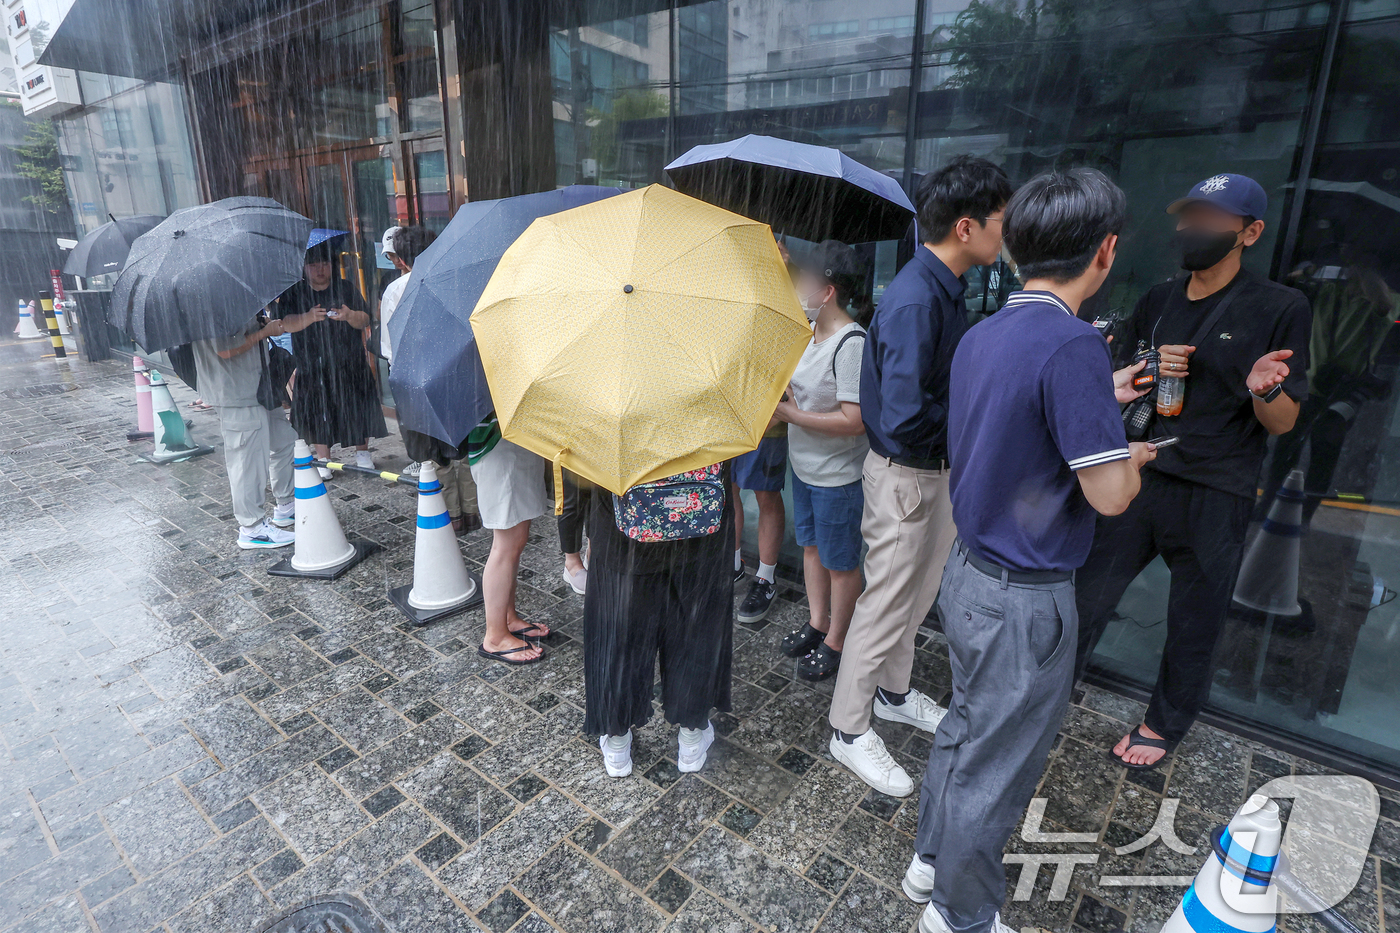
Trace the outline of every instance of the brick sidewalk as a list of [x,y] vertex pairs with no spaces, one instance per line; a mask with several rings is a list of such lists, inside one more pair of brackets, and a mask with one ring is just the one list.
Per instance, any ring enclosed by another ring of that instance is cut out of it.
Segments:
[[[480,611],[422,629],[409,628],[384,594],[412,577],[413,491],[356,475],[333,480],[330,493],[343,526],[386,547],[333,585],[267,576],[275,555],[237,550],[221,454],[161,468],[137,459],[124,436],[136,421],[127,363],[69,364],[70,377],[31,344],[0,346],[0,597],[5,609],[0,665],[0,931],[256,931],[282,911],[317,895],[352,891],[401,933],[592,931],[905,931],[920,912],[898,892],[917,817],[917,797],[902,801],[871,792],[828,758],[825,713],[831,686],[800,683],[775,644],[806,617],[800,593],[787,586],[765,626],[736,628],[734,712],[716,717],[718,740],[702,773],[680,777],[674,766],[676,731],[658,720],[636,734],[633,777],[605,778],[595,742],[581,734],[583,691],[579,626],[583,601],[564,585],[552,517],[539,521],[525,553],[520,592],[522,614],[555,627],[547,663],[517,670],[479,659]],[[1099,888],[1101,874],[1194,874],[1203,860],[1154,846],[1127,857],[1112,851],[1149,830],[1164,796],[1180,798],[1178,836],[1199,847],[1254,787],[1279,774],[1320,772],[1316,765],[1210,728],[1196,727],[1168,772],[1129,777],[1103,753],[1141,715],[1141,705],[1095,690],[1078,693],[1046,771],[1044,832],[1097,832],[1101,842],[1071,847],[1100,859],[1076,872],[1062,901],[1050,900],[1053,871],[1043,868],[1031,900],[1007,903],[1005,922],[1057,930],[1156,932],[1179,898],[1181,888]],[[1365,875],[1342,911],[1363,930],[1400,929],[1400,884],[1400,797],[1387,794]],[[938,699],[948,691],[947,657],[936,633],[920,636],[915,685]],[[889,748],[917,780],[930,744],[925,734],[880,722]],[[481,531],[462,541],[467,560],[479,571],[490,537]],[[217,444],[217,418],[194,413],[196,438]],[[375,442],[382,465],[403,464],[397,438]],[[1280,930],[1319,930],[1310,920],[1285,919]],[[1051,851],[1015,837],[1009,851]]]

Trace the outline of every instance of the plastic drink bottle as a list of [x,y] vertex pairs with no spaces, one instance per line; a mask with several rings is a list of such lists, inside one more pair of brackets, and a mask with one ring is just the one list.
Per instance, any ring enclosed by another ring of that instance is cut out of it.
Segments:
[[1175,416],[1181,413],[1184,400],[1184,378],[1177,376],[1161,376],[1157,381],[1156,409],[1159,415],[1168,416]]

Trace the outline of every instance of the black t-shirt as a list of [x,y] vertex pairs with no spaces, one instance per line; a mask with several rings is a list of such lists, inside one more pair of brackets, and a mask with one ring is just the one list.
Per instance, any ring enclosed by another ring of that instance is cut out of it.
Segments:
[[1143,296],[1123,330],[1118,349],[1121,365],[1127,364],[1141,339],[1152,346],[1187,343],[1227,293],[1238,291],[1220,319],[1199,342],[1188,366],[1182,413],[1174,417],[1157,416],[1151,436],[1173,435],[1182,437],[1178,444],[1162,449],[1149,466],[1164,473],[1243,497],[1254,498],[1258,473],[1266,454],[1268,433],[1256,416],[1245,380],[1258,359],[1272,350],[1293,350],[1282,391],[1299,403],[1308,395],[1307,375],[1311,320],[1309,304],[1301,292],[1242,270],[1226,288],[1197,301],[1186,299],[1187,276],[1156,285]]

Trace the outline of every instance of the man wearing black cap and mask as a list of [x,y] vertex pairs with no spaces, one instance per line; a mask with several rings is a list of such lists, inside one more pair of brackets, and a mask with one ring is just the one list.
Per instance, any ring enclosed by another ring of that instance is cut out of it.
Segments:
[[1080,628],[1076,675],[1081,675],[1126,587],[1156,555],[1162,556],[1171,573],[1166,642],[1156,684],[1144,721],[1111,750],[1124,767],[1139,770],[1156,767],[1186,734],[1207,697],[1211,681],[1211,658],[1231,597],[1268,437],[1290,431],[1308,391],[1306,376],[1311,314],[1303,293],[1257,276],[1241,266],[1242,251],[1259,240],[1268,198],[1255,180],[1236,174],[1218,174],[1199,183],[1167,209],[1177,216],[1176,246],[1182,268],[1191,273],[1153,287],[1142,297],[1119,337],[1119,352],[1130,357],[1141,340],[1161,351],[1161,376],[1184,378],[1184,403],[1176,416],[1157,415],[1149,437],[1176,436],[1180,442],[1159,449],[1156,460],[1143,470],[1142,491],[1123,515],[1098,518],[1092,550],[1076,579]]

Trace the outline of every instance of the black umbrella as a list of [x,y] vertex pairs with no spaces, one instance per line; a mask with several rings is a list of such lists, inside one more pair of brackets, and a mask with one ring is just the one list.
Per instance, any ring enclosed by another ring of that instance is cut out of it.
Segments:
[[108,319],[148,351],[237,334],[266,305],[302,279],[306,244],[313,222],[268,198],[236,197],[178,211],[136,241],[113,291]]
[[621,193],[616,187],[571,186],[558,190],[498,200],[471,202],[461,207],[439,237],[416,260],[402,298],[387,324],[393,358],[390,381],[400,425],[457,446],[494,407],[469,319],[501,257],[535,219]]
[[159,215],[137,215],[120,219],[114,218],[83,237],[71,250],[63,268],[63,273],[80,277],[89,277],[120,272],[126,261],[132,244],[138,238],[166,219]]
[[838,150],[765,136],[751,135],[719,144],[696,146],[665,167],[668,175],[681,192],[770,225],[776,232],[814,241],[834,238],[851,244],[903,237],[914,217],[914,208],[897,181],[850,158]]

